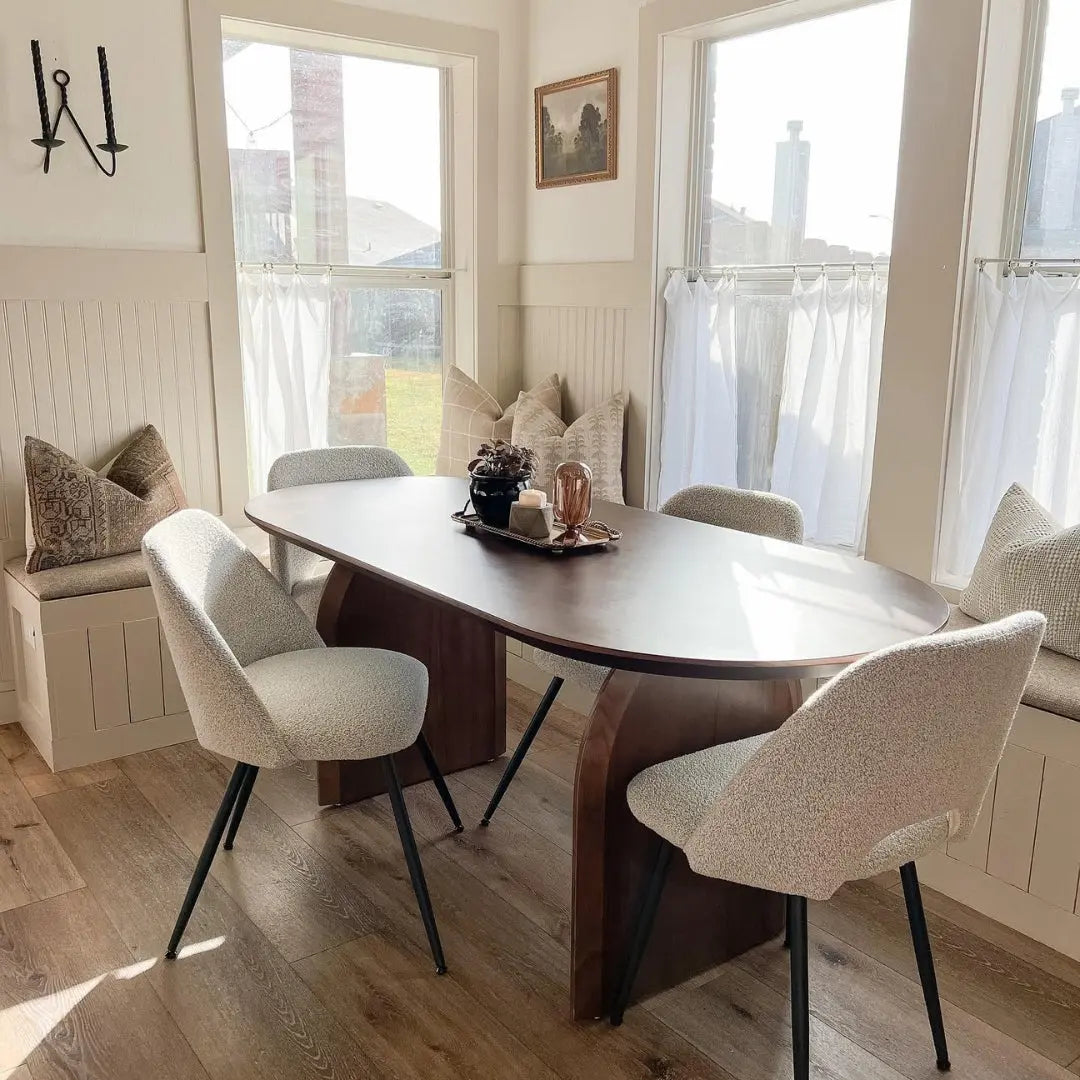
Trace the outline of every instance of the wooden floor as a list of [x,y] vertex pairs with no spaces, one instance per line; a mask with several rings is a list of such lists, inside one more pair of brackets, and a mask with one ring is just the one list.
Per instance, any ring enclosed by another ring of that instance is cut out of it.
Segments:
[[[475,827],[502,765],[498,761],[453,777],[449,783],[469,828],[453,837],[430,783],[407,793],[450,966],[448,977],[434,976],[387,800],[320,812],[310,770],[261,773],[233,853],[219,854],[175,964],[160,960],[197,852],[228,777],[228,765],[190,743],[59,776],[50,775],[18,727],[0,728],[0,1079],[181,1080],[268,1078],[634,1078],[771,1080],[790,1076],[786,955],[776,942],[629,1011],[622,1029],[567,1019],[572,777],[581,718],[556,707],[490,830]],[[1080,966],[926,890],[955,1076],[974,1080],[1076,1077],[1080,1072]],[[919,1080],[937,1075],[896,880],[852,886],[811,910],[811,1033],[814,1076],[847,1080]],[[519,734],[536,698],[512,684],[509,725]]]

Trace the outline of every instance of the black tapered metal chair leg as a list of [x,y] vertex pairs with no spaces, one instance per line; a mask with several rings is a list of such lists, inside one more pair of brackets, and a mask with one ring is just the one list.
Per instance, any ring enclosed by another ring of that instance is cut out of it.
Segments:
[[253,767],[243,763],[238,763],[232,774],[221,802],[212,823],[183,902],[166,951],[166,959],[176,959],[176,951],[202,888],[230,817],[248,773]]
[[950,1063],[933,958],[915,864],[907,863],[900,870],[914,949],[935,1050],[937,1068],[942,1071],[950,1070]]
[[438,792],[455,828],[455,832],[459,833],[463,831],[463,826],[455,804],[437,761],[422,731],[418,736],[416,744],[423,759],[430,776]]
[[444,956],[422,866],[416,844],[395,764],[391,755],[382,759],[394,815],[411,881],[438,974],[444,974],[447,970]]
[[612,1026],[620,1026],[648,942],[674,850],[674,846],[666,840],[661,840],[652,870],[643,887],[637,919],[624,961],[619,983],[610,1010],[610,1022]]
[[791,945],[792,904],[792,897],[788,895],[785,899],[785,932],[782,947],[785,949],[790,949]]
[[792,1054],[794,1080],[809,1080],[810,1057],[809,1034],[808,938],[807,915],[807,902],[804,897],[788,896],[790,950]]
[[523,735],[502,774],[481,821],[481,826],[486,827],[489,823],[540,729],[563,684],[563,679],[557,676],[552,678]]
[[258,773],[258,766],[249,766],[237,796],[234,808],[231,815],[223,846],[223,850],[232,850],[236,834],[244,814],[254,784]]

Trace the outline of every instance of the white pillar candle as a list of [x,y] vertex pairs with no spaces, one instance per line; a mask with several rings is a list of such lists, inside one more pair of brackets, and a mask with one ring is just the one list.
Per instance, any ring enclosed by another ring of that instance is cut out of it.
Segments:
[[541,508],[546,505],[546,496],[543,491],[535,489],[526,489],[520,493],[517,501],[522,506],[526,507]]

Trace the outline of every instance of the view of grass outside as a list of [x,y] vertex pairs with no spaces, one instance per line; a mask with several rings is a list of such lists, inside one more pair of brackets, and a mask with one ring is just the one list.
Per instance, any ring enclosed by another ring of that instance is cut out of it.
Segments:
[[387,368],[386,374],[387,445],[401,455],[416,475],[433,475],[439,446],[442,409],[442,372],[421,372]]

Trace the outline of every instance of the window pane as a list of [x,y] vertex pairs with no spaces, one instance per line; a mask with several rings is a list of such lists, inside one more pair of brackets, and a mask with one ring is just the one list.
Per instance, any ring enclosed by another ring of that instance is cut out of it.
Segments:
[[386,445],[398,452],[418,475],[434,475],[441,423],[442,397],[442,294],[438,289],[369,287],[349,284],[335,287],[331,315],[340,345],[331,351],[327,442],[331,445]]
[[224,82],[238,260],[365,266],[442,266],[441,85],[439,68],[272,45],[227,38],[224,45]]
[[780,262],[839,262],[887,257],[890,253],[909,16],[909,0],[888,1],[713,43],[709,58],[709,125],[706,133],[702,265],[740,265]]
[[1080,258],[1080,101],[1080,4],[1075,0],[1049,0],[1035,132],[1031,152],[1025,219],[1020,255],[1025,258]]

